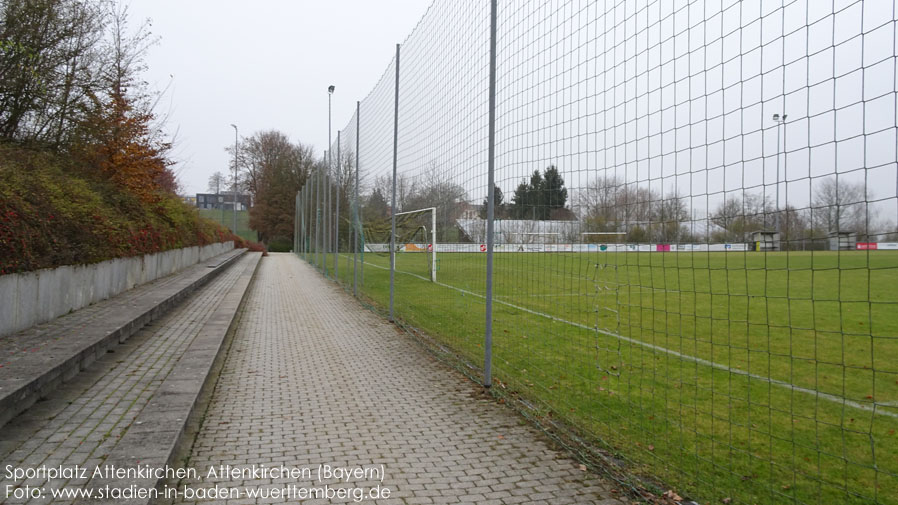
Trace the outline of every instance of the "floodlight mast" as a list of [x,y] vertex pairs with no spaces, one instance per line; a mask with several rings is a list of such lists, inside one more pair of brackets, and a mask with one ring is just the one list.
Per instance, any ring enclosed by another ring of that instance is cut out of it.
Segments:
[[[408,214],[419,213],[430,211],[431,213],[431,258],[431,281],[436,283],[436,265],[435,256],[437,244],[436,243],[436,219],[435,215],[436,211],[436,207],[431,207],[429,208],[425,208],[409,211],[397,213],[395,214],[396,216]],[[426,233],[425,238],[426,240]]]

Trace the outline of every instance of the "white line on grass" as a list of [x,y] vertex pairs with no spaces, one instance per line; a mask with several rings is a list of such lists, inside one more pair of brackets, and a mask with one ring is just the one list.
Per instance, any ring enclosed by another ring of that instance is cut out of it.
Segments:
[[[743,376],[809,395],[835,403],[891,417],[898,418],[898,414],[882,409],[877,410],[877,406],[890,406],[894,402],[884,403],[874,403],[873,407],[846,398],[795,385],[787,382],[751,373],[743,370],[685,354],[639,340],[560,318],[500,300],[495,300],[496,302],[518,310],[591,331],[597,332],[620,340],[674,356],[682,360],[696,363],[734,374]],[[437,281],[435,284],[483,299],[486,299],[483,295]],[[397,269],[396,272],[422,279],[427,282],[432,282],[429,278],[410,272],[403,271]],[[390,268],[367,262],[365,264],[385,270]]]

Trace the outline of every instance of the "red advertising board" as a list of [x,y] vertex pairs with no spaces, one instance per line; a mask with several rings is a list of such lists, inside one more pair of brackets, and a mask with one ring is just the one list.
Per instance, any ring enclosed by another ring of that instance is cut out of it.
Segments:
[[856,245],[856,249],[859,250],[876,250],[878,244],[876,243],[866,243],[858,242]]

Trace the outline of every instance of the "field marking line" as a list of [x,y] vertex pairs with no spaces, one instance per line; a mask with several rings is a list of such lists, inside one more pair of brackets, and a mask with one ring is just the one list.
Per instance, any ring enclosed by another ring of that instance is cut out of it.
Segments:
[[[898,418],[898,412],[894,413],[886,410],[877,410],[876,406],[892,406],[889,404],[898,402],[880,403],[874,403],[872,407],[843,397],[795,385],[788,382],[759,375],[704,359],[685,354],[646,342],[560,318],[500,300],[495,300],[496,302],[518,310],[576,327],[599,333],[630,343],[673,356],[685,361],[692,362],[764,382],[835,403],[871,412],[875,415],[884,415],[889,417]],[[467,294],[478,298],[485,299],[484,295],[436,281],[435,284]],[[414,273],[396,269],[396,272],[415,277],[428,282],[432,282],[430,279]],[[363,262],[378,269],[389,270],[389,268],[367,262]]]

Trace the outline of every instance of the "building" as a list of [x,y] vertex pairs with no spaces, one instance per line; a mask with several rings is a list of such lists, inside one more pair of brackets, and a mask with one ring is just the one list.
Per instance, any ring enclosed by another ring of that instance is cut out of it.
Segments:
[[829,233],[828,238],[829,246],[829,250],[833,251],[848,250],[855,250],[857,247],[857,233],[849,231],[838,231]]
[[759,230],[751,233],[750,239],[755,251],[781,251],[780,233],[775,231],[767,230]]
[[[196,207],[202,209],[212,209],[233,210],[234,200],[233,192],[222,192],[218,194],[208,194],[198,193],[196,196]],[[238,193],[237,198],[237,210],[245,210],[252,206],[251,195],[244,193]]]

